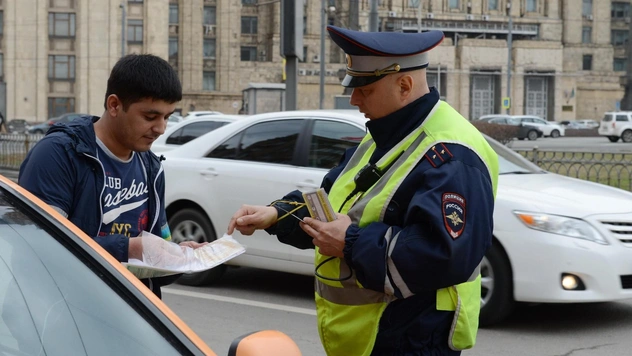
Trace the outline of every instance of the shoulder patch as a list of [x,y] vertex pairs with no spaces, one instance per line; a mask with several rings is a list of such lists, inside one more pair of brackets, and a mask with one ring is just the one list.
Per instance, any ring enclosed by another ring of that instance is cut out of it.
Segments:
[[454,193],[444,193],[442,197],[442,211],[445,227],[450,236],[454,239],[457,239],[464,231],[466,217],[466,201],[461,195]]
[[453,156],[451,152],[448,149],[442,142],[438,144],[433,146],[427,151],[425,156],[429,163],[435,168],[440,166],[444,163],[450,160]]

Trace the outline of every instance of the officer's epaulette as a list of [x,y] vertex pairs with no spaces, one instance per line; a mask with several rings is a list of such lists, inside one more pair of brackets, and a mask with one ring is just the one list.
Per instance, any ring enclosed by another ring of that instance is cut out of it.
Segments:
[[451,152],[448,149],[443,143],[438,143],[440,144],[433,145],[426,153],[425,157],[430,164],[435,168],[440,166],[444,163],[450,160],[453,156]]

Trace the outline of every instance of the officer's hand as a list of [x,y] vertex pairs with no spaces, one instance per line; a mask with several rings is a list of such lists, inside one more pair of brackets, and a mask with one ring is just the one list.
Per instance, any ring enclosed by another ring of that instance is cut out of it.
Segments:
[[256,229],[265,229],[273,225],[277,220],[277,211],[274,207],[268,206],[259,206],[243,205],[231,218],[228,227],[227,234],[231,236],[235,229],[244,235],[252,235]]
[[342,214],[337,214],[337,219],[331,222],[324,222],[311,218],[307,217],[303,219],[304,223],[300,223],[301,228],[309,235],[313,238],[314,245],[318,247],[321,254],[328,256],[344,257],[343,250],[345,243],[346,231],[351,224],[351,220],[348,215]]

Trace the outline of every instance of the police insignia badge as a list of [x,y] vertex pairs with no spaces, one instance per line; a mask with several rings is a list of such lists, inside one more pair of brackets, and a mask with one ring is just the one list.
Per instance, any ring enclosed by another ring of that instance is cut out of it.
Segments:
[[461,195],[454,193],[444,193],[442,197],[442,207],[444,222],[446,229],[452,238],[455,239],[459,237],[464,230],[465,224],[465,208],[466,204],[465,200]]

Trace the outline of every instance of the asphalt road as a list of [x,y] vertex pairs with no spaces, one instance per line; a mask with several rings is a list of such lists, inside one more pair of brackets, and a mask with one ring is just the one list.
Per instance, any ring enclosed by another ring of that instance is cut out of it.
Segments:
[[[313,277],[247,268],[231,268],[217,286],[209,287],[188,287],[173,285],[163,289],[163,300],[219,355],[226,355],[231,341],[235,338],[250,332],[265,329],[281,330],[292,337],[300,348],[304,356],[320,356],[324,354],[318,335],[313,298]],[[511,317],[492,328],[480,329],[475,348],[461,353],[465,356],[509,355],[514,356],[595,356],[630,355],[632,348],[632,300],[618,302],[586,304],[532,305],[521,305]]]
[[525,140],[521,141],[517,140],[512,141],[508,146],[514,149],[532,149],[535,147],[544,150],[574,151],[589,152],[603,152],[632,153],[632,143],[624,143],[620,141],[616,143],[612,143],[605,137],[571,137],[549,138],[539,138],[534,141]]

